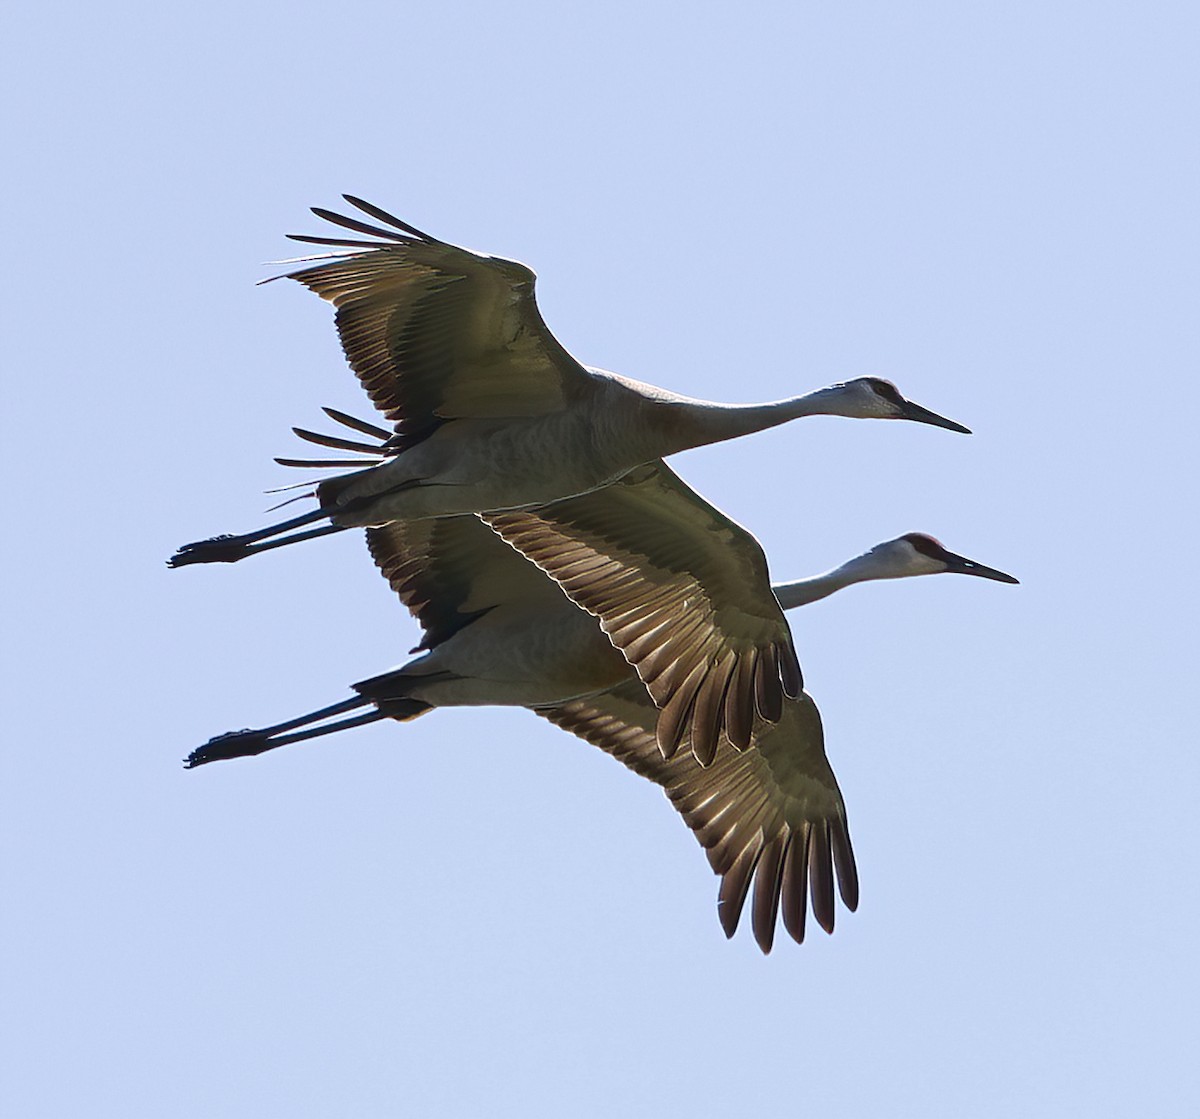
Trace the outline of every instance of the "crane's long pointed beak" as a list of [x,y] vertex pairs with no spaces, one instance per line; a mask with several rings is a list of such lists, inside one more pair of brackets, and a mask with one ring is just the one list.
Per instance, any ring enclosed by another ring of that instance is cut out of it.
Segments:
[[1005,583],[1019,585],[1019,580],[1012,576],[997,569],[991,568],[961,556],[951,553],[946,553],[947,571],[953,573],[967,574]]
[[936,426],[960,433],[967,434],[972,434],[971,430],[965,426],[929,410],[911,401],[905,400],[903,418]]

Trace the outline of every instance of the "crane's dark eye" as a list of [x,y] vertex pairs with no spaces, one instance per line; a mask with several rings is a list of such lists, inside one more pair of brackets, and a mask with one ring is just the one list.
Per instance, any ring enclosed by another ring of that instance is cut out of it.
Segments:
[[893,404],[900,405],[904,403],[903,398],[894,384],[884,379],[870,377],[864,379],[877,395]]

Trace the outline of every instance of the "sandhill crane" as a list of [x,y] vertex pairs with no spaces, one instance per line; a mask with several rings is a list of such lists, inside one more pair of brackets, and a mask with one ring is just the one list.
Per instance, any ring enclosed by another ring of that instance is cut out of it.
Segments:
[[[811,415],[909,419],[965,433],[970,429],[904,399],[890,382],[868,376],[775,403],[730,406],[693,399],[578,363],[549,332],[534,301],[535,274],[524,265],[446,244],[366,202],[346,194],[346,200],[390,229],[314,207],[318,217],[379,240],[293,235],[293,239],[344,250],[305,260],[326,262],[287,274],[336,306],[336,326],[347,358],[375,406],[394,424],[388,461],[372,469],[322,483],[319,510],[242,536],[219,537],[184,546],[171,561],[173,566],[204,562],[233,562],[257,551],[344,528],[436,516],[520,508],[583,493],[615,481],[633,467],[685,449],[722,441]],[[331,523],[291,538],[267,539],[324,519]]]
[[[533,295],[534,274],[525,266],[447,245],[366,203],[347,195],[347,200],[391,229],[317,209],[318,216],[380,240],[298,237],[313,243],[350,248],[321,264],[287,274],[334,303],[342,347],[373,402],[393,423],[393,432],[351,420],[359,430],[385,438],[385,448],[302,433],[326,444],[374,453],[369,468],[329,479],[317,488],[318,509],[256,532],[186,545],[170,565],[235,561],[251,554],[352,527],[448,515],[525,509],[576,494],[572,504],[557,504],[551,519],[511,514],[495,523],[514,546],[535,548],[538,561],[586,608],[593,611],[638,669],[662,709],[658,737],[669,752],[698,718],[709,724],[692,735],[701,742],[727,728],[740,744],[748,740],[753,695],[766,718],[777,718],[783,695],[796,696],[803,683],[784,619],[766,592],[765,566],[755,542],[742,549],[743,569],[717,589],[722,597],[688,598],[695,571],[664,582],[662,562],[675,546],[661,531],[672,478],[658,462],[660,456],[818,414],[908,419],[966,432],[967,428],[904,399],[893,384],[867,377],[773,404],[734,406],[694,400],[578,364],[554,339],[540,317]],[[697,607],[666,625],[665,595]],[[743,609],[740,577],[751,573],[752,608]],[[607,555],[593,528],[618,548],[619,556]],[[696,505],[684,500],[683,518],[693,518]],[[615,535],[603,526],[615,517],[621,528]]]
[[[405,666],[355,685],[356,697],[274,726],[218,736],[189,755],[187,767],[251,755],[388,717],[406,721],[438,706],[490,704],[526,706],[610,753],[635,771],[663,786],[708,853],[713,870],[722,877],[718,912],[727,935],[733,935],[750,883],[754,881],[753,929],[760,948],[770,950],[781,896],[785,927],[796,940],[803,939],[806,875],[811,881],[814,917],[829,932],[834,923],[833,867],[848,908],[857,904],[857,884],[841,795],[824,753],[819,715],[807,694],[783,702],[776,725],[758,722],[751,736],[753,748],[740,751],[708,743],[698,756],[685,750],[665,759],[656,741],[657,710],[645,688],[588,613],[572,607],[553,582],[504,543],[475,516],[387,524],[368,531],[369,547],[378,567],[423,627],[422,655]],[[930,536],[912,534],[884,543],[826,574],[773,588],[785,609],[811,602],[857,581],[958,571],[1010,583],[1014,578],[949,552]]]

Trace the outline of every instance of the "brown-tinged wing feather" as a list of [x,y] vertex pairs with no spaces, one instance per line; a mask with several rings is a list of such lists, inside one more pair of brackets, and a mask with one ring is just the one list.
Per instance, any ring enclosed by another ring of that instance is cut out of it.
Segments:
[[686,735],[700,764],[711,763],[722,731],[738,749],[748,745],[755,712],[771,722],[779,718],[784,694],[798,695],[802,681],[787,622],[771,590],[765,556],[755,537],[700,497],[660,461],[639,467],[608,487],[533,509],[486,514],[484,519],[511,544],[549,574],[573,601],[599,618],[601,626],[639,674],[661,712],[656,733],[665,757],[670,757]]
[[[535,274],[522,264],[476,253],[438,241],[387,215],[380,218],[396,228],[382,228],[319,209],[324,219],[379,238],[379,242],[348,242],[362,250],[286,274],[336,306],[336,325],[347,358],[375,406],[394,424],[400,445],[409,446],[428,436],[442,423],[455,418],[539,415],[559,410],[572,395],[587,391],[592,379],[553,337],[539,313],[534,294]],[[306,242],[333,245],[347,243],[341,238],[303,237]],[[353,198],[351,202],[377,218],[385,212]]]
[[635,772],[660,785],[705,849],[714,872],[721,876],[717,914],[728,937],[734,934],[747,896],[753,884],[752,923],[755,939],[764,953],[771,950],[777,916],[781,911],[785,929],[798,943],[804,940],[807,897],[811,889],[813,914],[827,931],[833,931],[832,869],[836,872],[844,903],[852,912],[858,905],[858,882],[841,794],[825,753],[819,711],[807,694],[785,702],[779,723],[758,725],[753,748],[740,752],[722,748],[712,766],[702,767],[687,750],[663,759],[655,738],[656,711],[643,685],[632,679],[614,690],[537,712],[560,727],[605,750]]
[[499,538],[478,517],[470,515],[408,522],[394,522],[367,530],[368,549],[382,574],[425,631],[418,649],[431,649],[492,608],[504,604],[543,614],[570,608],[554,583]]

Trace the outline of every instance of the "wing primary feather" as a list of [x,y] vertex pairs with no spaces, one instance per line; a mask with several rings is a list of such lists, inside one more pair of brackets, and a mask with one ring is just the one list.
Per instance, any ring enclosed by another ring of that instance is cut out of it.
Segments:
[[715,758],[719,741],[726,693],[735,665],[735,654],[728,650],[723,658],[711,668],[696,697],[691,724],[691,743],[694,754],[701,765],[708,768]]
[[330,435],[312,432],[304,428],[292,427],[293,433],[305,441],[334,449],[353,451],[379,457],[379,446]]
[[668,760],[674,755],[683,737],[696,694],[707,669],[707,665],[702,662],[695,666],[674,692],[666,706],[661,710],[657,721],[656,736],[663,757]]
[[348,216],[342,215],[322,207],[311,207],[312,213],[321,218],[343,228],[373,236],[379,237],[391,242],[403,242],[407,239],[399,236],[395,233]]
[[783,706],[782,688],[780,683],[778,661],[773,644],[765,649],[757,662],[754,680],[754,693],[756,710],[761,717],[771,723],[778,723],[782,716]]
[[328,406],[323,406],[322,411],[333,420],[349,428],[385,441],[391,438],[394,433],[378,426]]
[[776,645],[783,688],[786,695],[791,699],[797,699],[803,690],[803,678],[801,668],[791,640],[784,640]]
[[792,838],[787,851],[783,869],[781,894],[783,923],[790,936],[798,943],[803,943],[805,934],[808,882],[808,850],[812,826],[805,822]]
[[758,655],[756,649],[751,649],[737,658],[734,673],[727,687],[725,701],[726,734],[731,744],[738,750],[745,750],[751,744],[754,710],[754,683]]
[[[373,459],[297,459],[281,457],[276,457],[273,461],[280,465],[291,467],[312,468],[320,468],[371,467],[379,465],[385,460],[381,458]],[[296,485],[306,485],[310,483],[296,483]],[[276,489],[268,492],[278,492]],[[284,489],[292,487],[280,487]]]
[[852,912],[856,911],[859,901],[859,884],[856,866],[848,831],[843,820],[838,820],[831,827],[832,850],[834,863],[837,874],[839,892],[848,910]]
[[[314,235],[292,234],[285,234],[287,238],[298,242],[326,246],[341,246],[364,249],[377,250],[381,247],[379,242]],[[267,280],[259,282],[264,283],[281,277],[272,277]],[[319,258],[304,258],[308,260],[315,260]],[[341,254],[329,254],[335,256]]]
[[813,826],[810,839],[810,874],[813,917],[827,933],[833,934],[835,918],[834,888],[828,823],[824,821]]
[[755,939],[764,954],[769,954],[772,948],[782,887],[781,871],[790,838],[786,833],[775,838],[765,849],[759,861],[755,877],[752,910],[752,927]]
[[438,239],[397,218],[381,208],[350,194],[341,195],[347,202],[371,216],[404,232],[432,244],[442,244]]
[[763,848],[763,838],[760,830],[746,846],[722,878],[718,894],[718,917],[727,938],[731,938],[735,933],[754,872]]

